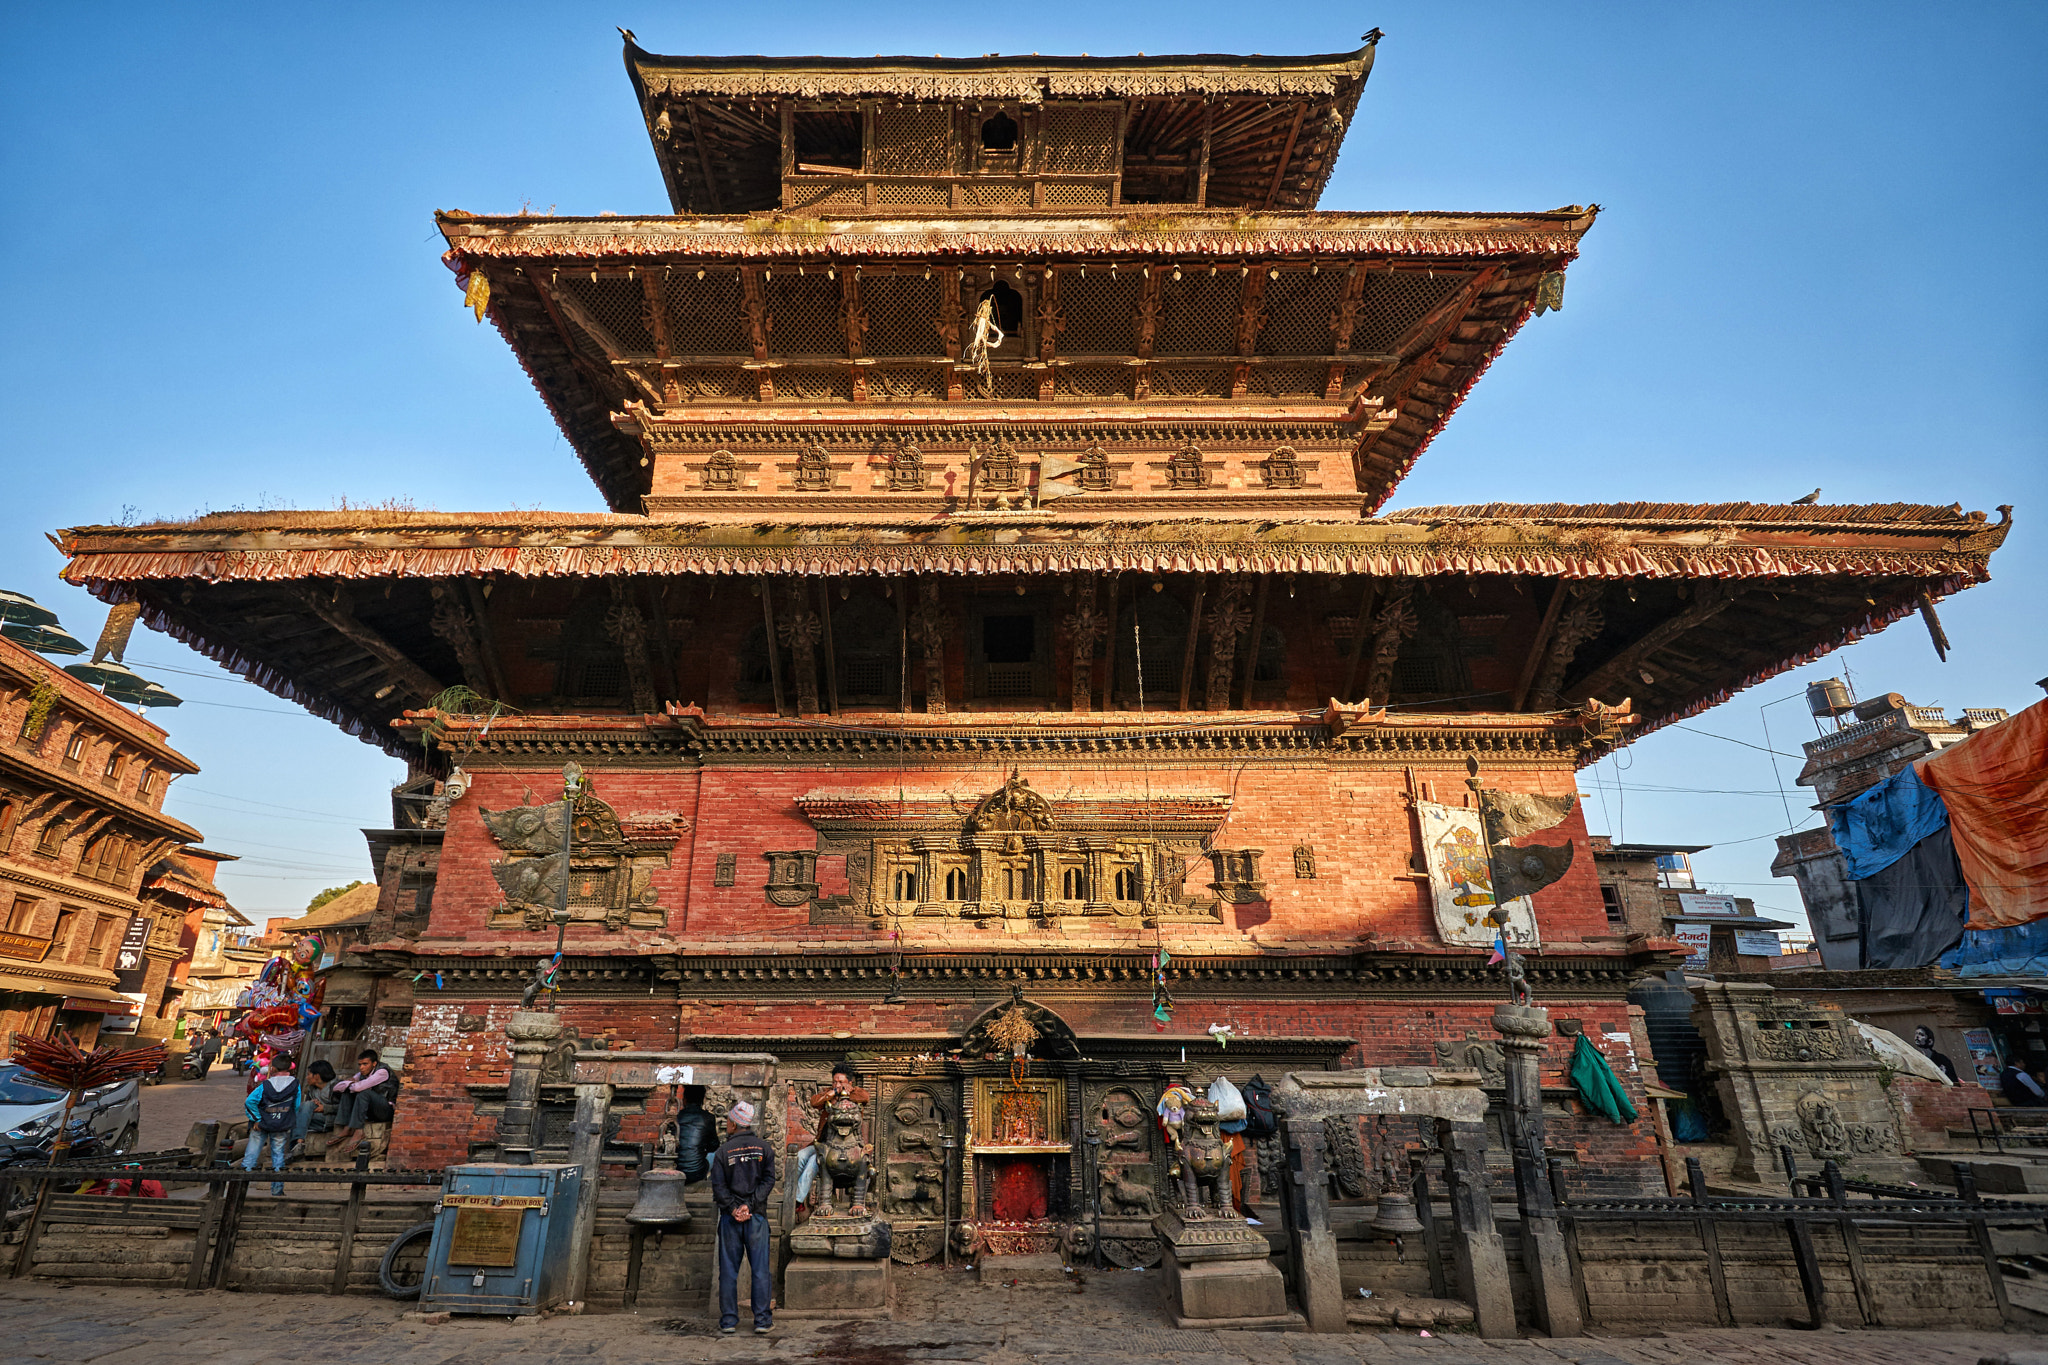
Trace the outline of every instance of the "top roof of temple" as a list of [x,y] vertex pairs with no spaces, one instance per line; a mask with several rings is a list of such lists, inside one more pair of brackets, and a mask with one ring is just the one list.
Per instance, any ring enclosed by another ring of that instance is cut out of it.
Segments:
[[[1048,104],[1067,107],[1061,125],[1026,129],[1023,158],[1037,174],[1110,171],[1124,184],[1121,199],[1053,199],[1065,203],[1204,202],[1208,207],[1311,209],[1321,193],[1373,62],[1377,31],[1356,52],[1301,56],[1260,55],[877,57],[660,56],[643,51],[628,33],[624,59],[676,212],[742,213],[811,203],[799,175],[808,159],[827,162],[810,170],[980,176],[1025,168],[975,164],[961,138],[904,123],[943,118],[943,108],[1011,112],[1031,124]],[[1075,105],[1114,105],[1099,128]],[[1199,195],[1189,166],[1202,164]],[[889,111],[894,122],[875,124],[877,110]],[[935,153],[929,164],[909,152]],[[912,141],[891,146],[898,132]]]

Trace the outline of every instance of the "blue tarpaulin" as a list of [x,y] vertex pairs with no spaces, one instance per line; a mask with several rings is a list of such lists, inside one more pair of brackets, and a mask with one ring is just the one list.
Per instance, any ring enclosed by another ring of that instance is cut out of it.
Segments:
[[1920,841],[1948,826],[1948,814],[1941,797],[1922,782],[1914,766],[1910,766],[1845,804],[1828,808],[1828,815],[1834,842],[1844,855],[1848,879],[1858,881],[1871,878],[1902,858]]
[[1964,979],[2048,975],[2048,917],[2017,925],[1983,930],[1965,930],[1959,945],[1941,956],[1940,965],[1955,971]]

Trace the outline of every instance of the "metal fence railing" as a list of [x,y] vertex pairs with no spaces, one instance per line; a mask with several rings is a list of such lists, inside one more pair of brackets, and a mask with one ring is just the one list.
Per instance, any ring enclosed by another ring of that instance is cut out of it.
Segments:
[[2008,1145],[2026,1149],[2038,1150],[2048,1146],[2048,1107],[2005,1107],[2001,1108],[1973,1108],[1969,1110],[1972,1133],[1980,1153],[1988,1140],[1993,1150],[2002,1154]]

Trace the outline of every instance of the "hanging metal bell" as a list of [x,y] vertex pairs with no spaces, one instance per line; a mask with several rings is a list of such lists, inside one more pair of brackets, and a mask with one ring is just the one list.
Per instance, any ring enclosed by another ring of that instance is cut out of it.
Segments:
[[1380,1195],[1370,1230],[1378,1235],[1396,1237],[1423,1231],[1412,1197],[1405,1193],[1384,1191]]
[[674,1168],[664,1169],[658,1166],[640,1174],[638,1199],[626,1216],[627,1223],[642,1226],[667,1229],[685,1229],[692,1219],[684,1201],[685,1176]]

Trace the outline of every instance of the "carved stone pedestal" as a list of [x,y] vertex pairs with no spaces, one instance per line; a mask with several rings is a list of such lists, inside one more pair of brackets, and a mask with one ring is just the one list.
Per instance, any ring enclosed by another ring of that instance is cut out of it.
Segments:
[[891,1311],[891,1225],[875,1217],[825,1215],[811,1218],[788,1234],[790,1257],[784,1270],[784,1290],[779,1314],[786,1317],[887,1318]]
[[1236,1216],[1185,1219],[1179,1211],[1170,1210],[1155,1217],[1152,1225],[1162,1247],[1166,1291],[1178,1328],[1306,1328],[1305,1319],[1287,1308],[1285,1279],[1271,1261],[1268,1241]]

